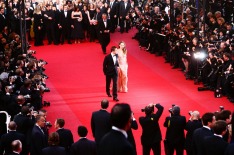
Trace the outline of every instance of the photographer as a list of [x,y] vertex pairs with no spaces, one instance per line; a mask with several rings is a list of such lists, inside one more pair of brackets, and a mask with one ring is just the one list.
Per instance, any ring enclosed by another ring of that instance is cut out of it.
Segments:
[[193,111],[189,112],[190,117],[187,123],[186,124],[185,130],[187,131],[186,137],[185,140],[185,148],[187,155],[193,155],[192,142],[192,137],[194,130],[198,129],[196,128],[200,128],[202,127],[202,123],[200,119],[200,115],[198,111],[194,111],[192,112]]
[[166,155],[173,155],[174,153],[174,151],[176,151],[176,155],[183,155],[185,138],[184,131],[186,124],[186,120],[185,116],[181,116],[180,113],[180,108],[179,106],[175,106],[172,108],[171,115],[171,116],[166,117],[166,119],[163,126],[167,128],[166,132],[166,136],[164,144],[166,149],[165,151]]
[[[139,118],[139,121],[143,131],[142,130],[141,143],[143,147],[143,155],[148,155],[150,154],[150,150],[152,149],[154,153],[154,155],[160,155],[161,153],[161,143],[162,137],[160,128],[158,122],[163,112],[164,108],[164,107],[159,104],[150,104],[143,109],[142,109],[145,113],[145,117],[143,117],[143,116]],[[156,113],[154,113],[154,106],[158,109]]]

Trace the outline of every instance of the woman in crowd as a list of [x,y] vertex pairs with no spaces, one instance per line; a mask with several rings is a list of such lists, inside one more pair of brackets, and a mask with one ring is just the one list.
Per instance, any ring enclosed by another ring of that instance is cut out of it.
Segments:
[[84,37],[85,41],[88,40],[88,38],[87,40],[89,33],[88,35],[90,23],[90,17],[88,9],[86,5],[83,6],[82,15],[83,18],[82,23],[84,33]]
[[37,5],[34,11],[34,28],[33,26],[34,30],[34,46],[38,46],[43,45],[43,35],[42,30],[43,20],[42,22],[43,18],[41,10],[41,7],[38,5]]
[[92,3],[89,5],[89,9],[90,23],[90,30],[89,28],[90,34],[90,42],[94,42],[96,38],[96,29],[97,21],[95,16],[96,14],[96,8],[94,3]]
[[121,41],[119,44],[118,55],[119,69],[120,67],[119,71],[118,86],[118,91],[121,92],[127,92],[128,90],[127,84],[128,80],[127,72],[128,70],[127,53],[126,45],[125,42]]
[[82,25],[82,21],[83,19],[82,14],[78,7],[75,6],[74,9],[74,11],[72,11],[71,17],[73,21],[72,26],[71,24],[72,30],[72,35],[71,37],[75,40],[75,44],[78,43],[80,43],[80,40],[84,38],[83,30]]

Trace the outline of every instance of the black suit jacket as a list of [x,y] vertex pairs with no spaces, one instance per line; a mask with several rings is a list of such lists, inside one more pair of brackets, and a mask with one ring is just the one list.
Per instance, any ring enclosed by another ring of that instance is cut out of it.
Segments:
[[60,12],[59,20],[59,24],[64,28],[66,27],[71,28],[71,21],[72,23],[71,17],[71,13],[72,11],[71,10],[67,10],[67,17],[65,17],[65,15],[64,10]]
[[11,131],[7,133],[3,135],[2,135],[0,143],[0,154],[3,154],[3,151],[5,151],[5,155],[10,155],[8,154],[12,153],[12,149],[11,144],[14,140],[20,140],[22,144],[23,147],[25,144],[25,136],[22,134],[16,131]]
[[47,138],[46,136],[41,130],[38,126],[34,125],[32,132],[31,139],[31,148],[30,155],[41,155],[42,153],[42,149],[46,147],[47,147]]
[[114,61],[111,54],[108,54],[105,58],[103,64],[103,71],[105,75],[107,75],[111,76],[116,75],[117,77],[118,73],[117,67],[119,66],[118,61],[117,60],[115,65],[114,62]]
[[101,155],[134,155],[134,151],[133,147],[124,135],[120,131],[112,130],[110,132],[105,135],[102,139],[98,148],[98,154]]
[[71,145],[74,143],[73,136],[70,130],[62,128],[60,129],[59,129],[56,131],[59,135],[59,142],[60,140],[59,146],[64,147],[67,153],[71,152],[70,151]]
[[213,135],[212,131],[204,127],[197,129],[194,131],[193,138],[192,146],[194,154],[197,155],[203,155],[205,154],[204,149],[204,141],[205,137],[209,136],[213,136]]
[[66,152],[64,147],[56,146],[50,146],[48,147],[47,147],[43,149],[42,150],[42,155],[66,155]]
[[95,155],[97,154],[96,143],[93,141],[89,140],[85,138],[83,138],[81,139],[76,142],[72,144],[71,149],[71,155]]
[[96,111],[92,113],[91,122],[91,127],[93,135],[97,144],[99,144],[100,141],[103,136],[111,130],[111,124],[110,117],[110,113],[105,110],[98,110],[100,111]]
[[6,16],[4,14],[5,17],[5,19],[1,13],[0,15],[0,32],[2,32],[2,31],[6,25]]
[[212,135],[214,136],[206,137],[204,140],[205,155],[224,155],[226,149],[228,145],[228,143],[223,140],[223,138],[216,136]]
[[119,11],[119,16],[125,18],[127,15],[128,17],[129,10],[130,12],[131,5],[128,1],[127,3],[127,7],[125,9],[125,3],[124,2],[120,2]]
[[112,6],[111,8],[110,3],[109,1],[109,5],[111,9],[110,8],[110,13],[109,13],[111,18],[114,17],[115,14],[117,16],[118,15],[119,7],[118,3],[114,1]]
[[[97,27],[99,35],[100,43],[102,44],[106,44],[108,45],[110,41],[110,33],[111,23],[109,19],[106,20],[107,24],[107,26],[105,26],[104,22],[102,19],[98,21],[98,23]],[[110,31],[108,32],[103,32],[105,31]]]
[[234,153],[234,143],[230,143],[232,144],[229,144],[227,148],[226,147],[225,155],[233,155]]
[[182,146],[185,140],[184,130],[186,125],[186,118],[183,116],[178,115],[176,116],[167,117],[164,123],[164,127],[168,128],[167,129],[166,134],[166,139],[168,142],[169,143],[173,145],[174,144],[182,144]]
[[139,121],[142,127],[142,131],[141,140],[142,145],[151,145],[162,140],[162,137],[160,127],[158,122],[162,114],[164,109],[161,105],[157,105],[158,111],[154,114],[148,115],[150,116],[141,117],[140,116]]

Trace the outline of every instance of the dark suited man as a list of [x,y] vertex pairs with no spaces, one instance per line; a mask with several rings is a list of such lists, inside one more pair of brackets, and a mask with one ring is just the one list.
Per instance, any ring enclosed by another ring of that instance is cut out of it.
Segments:
[[106,48],[110,42],[110,33],[111,23],[109,19],[107,19],[107,14],[103,13],[102,15],[102,19],[98,21],[97,29],[98,29],[99,36],[98,37],[100,38],[98,38],[101,45],[102,50],[105,55],[106,53]]
[[190,113],[191,116],[188,121],[186,125],[185,129],[187,132],[185,142],[185,148],[187,155],[193,155],[192,141],[194,131],[197,129],[202,127],[202,123],[200,117],[200,115],[198,111],[194,111]]
[[119,22],[120,28],[120,32],[123,33],[124,31],[124,27],[125,29],[125,30],[127,33],[130,28],[130,24],[129,13],[131,6],[130,2],[127,1],[129,0],[122,0],[124,1],[120,2],[119,10],[119,14],[120,22],[119,20],[120,24]]
[[47,36],[48,41],[48,45],[50,45],[53,41],[55,45],[56,43],[57,45],[57,43],[55,39],[54,24],[55,26],[55,14],[53,10],[52,9],[51,10],[52,6],[48,4],[46,6],[46,10],[44,14],[45,23]]
[[86,127],[84,126],[79,126],[78,129],[78,134],[80,138],[77,142],[73,143],[71,147],[71,155],[96,155],[97,153],[96,143],[93,141],[89,140],[86,138],[88,131]]
[[130,129],[127,131],[128,138],[127,136],[128,141],[132,144],[132,145],[134,149],[134,154],[136,155],[137,153],[136,149],[136,145],[134,137],[132,131],[132,129],[137,130],[138,128],[138,124],[134,116],[133,112],[132,111],[131,125]]
[[183,155],[185,138],[184,131],[186,124],[186,120],[185,116],[181,116],[180,113],[180,108],[179,106],[175,106],[172,108],[172,112],[171,116],[168,117],[167,116],[163,126],[167,128],[166,133],[166,141],[168,149],[166,150],[166,154],[168,155],[172,155],[174,154],[174,150],[176,150],[176,155]]
[[203,155],[205,154],[204,145],[204,138],[208,136],[212,136],[213,135],[213,131],[212,133],[211,129],[213,126],[215,122],[215,117],[213,113],[205,113],[202,117],[202,119],[203,127],[195,130],[193,134],[193,140],[192,144],[193,152],[194,155]]
[[0,7],[0,32],[2,32],[5,28],[7,23],[6,16],[4,14],[4,8],[2,7]]
[[227,148],[226,147],[225,155],[233,155],[234,153],[234,143],[230,143],[232,144],[229,144]]
[[68,44],[71,44],[71,10],[68,10],[68,5],[64,5],[63,9],[60,14],[59,23],[59,25],[62,31],[61,38],[61,44],[63,44],[66,38],[68,42]]
[[47,147],[47,137],[43,130],[41,129],[45,127],[45,120],[44,116],[40,115],[37,115],[36,118],[36,123],[33,128],[32,130],[31,141],[30,155],[41,155],[42,153],[42,149],[46,147]]
[[57,132],[54,132],[50,134],[48,140],[48,144],[49,146],[45,148],[42,149],[42,155],[66,155],[66,152],[64,147],[58,146],[59,142],[60,142],[59,135]]
[[118,13],[119,7],[117,6],[119,6],[115,0],[110,0],[109,4],[110,8],[110,14],[109,12],[110,18],[110,20],[112,24],[111,25],[110,32],[111,32],[113,33],[117,27],[118,21]]
[[[147,116],[143,117],[141,117],[140,116],[139,121],[142,127],[141,143],[143,147],[143,155],[150,155],[150,150],[152,149],[154,153],[154,155],[161,155],[161,143],[162,137],[160,128],[158,122],[163,112],[164,108],[164,107],[159,104],[153,105],[155,104],[150,104],[144,108],[145,114]],[[158,109],[156,113],[154,113],[154,106]]]
[[[13,122],[10,122],[8,126],[9,130],[9,132],[3,135],[2,135],[0,143],[0,154],[2,155],[4,151],[5,152],[4,155],[10,155],[8,154],[12,153],[12,147],[11,145],[14,140],[20,140],[23,144],[24,146],[25,144],[25,136],[22,134],[16,131],[17,126],[15,122],[11,121]],[[21,153],[21,155],[26,155],[25,153]]]
[[91,127],[93,136],[97,145],[98,146],[102,137],[111,130],[111,127],[110,114],[107,110],[107,109],[109,106],[109,101],[105,99],[104,98],[101,102],[101,109],[92,113],[91,122]]
[[134,155],[134,151],[133,147],[129,141],[127,139],[128,136],[126,130],[127,132],[130,128],[131,122],[131,114],[132,112],[130,107],[129,104],[123,103],[119,104],[115,104],[111,111],[111,118],[112,126],[112,130],[105,135],[102,139],[98,148],[98,154],[103,155]]
[[223,136],[227,131],[227,123],[225,121],[221,120],[215,122],[213,127],[214,135],[207,137],[204,139],[204,143],[205,155],[224,155],[225,153],[226,147],[227,149],[228,144],[225,140],[224,142]]
[[59,143],[58,145],[65,148],[67,155],[71,154],[70,153],[70,149],[72,144],[74,143],[73,136],[70,130],[69,129],[65,129],[64,127],[65,123],[64,119],[60,118],[58,118],[57,120],[56,118],[55,124],[55,128],[58,130],[56,131],[59,135]]
[[12,153],[8,155],[20,155],[20,154],[22,150],[22,144],[20,140],[14,140],[11,144],[12,149]]
[[[103,71],[106,77],[106,92],[108,96],[108,97],[112,97],[113,94],[113,98],[115,101],[119,101],[119,99],[117,97],[117,85],[118,73],[118,69],[119,65],[117,59],[118,61],[117,51],[117,47],[113,46],[112,48],[111,46],[111,53],[107,55],[104,59],[103,66]],[[112,89],[113,93],[111,96],[110,91],[110,86],[111,80],[113,81],[113,85]]]

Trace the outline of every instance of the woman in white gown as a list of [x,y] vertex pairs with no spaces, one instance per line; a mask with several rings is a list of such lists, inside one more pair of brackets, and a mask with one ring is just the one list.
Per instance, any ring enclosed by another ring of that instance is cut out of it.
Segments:
[[128,80],[128,76],[127,73],[128,69],[127,54],[126,46],[125,42],[121,41],[119,44],[118,55],[119,68],[118,85],[118,92],[127,92],[128,90],[127,84]]

